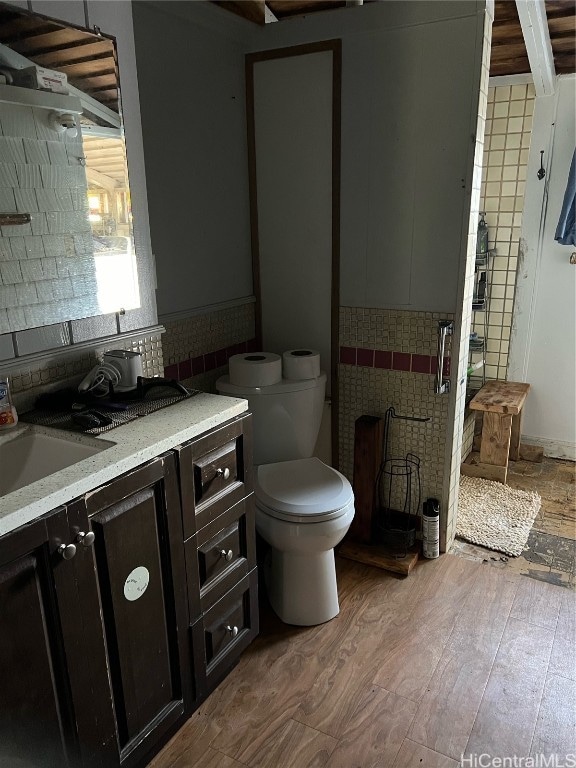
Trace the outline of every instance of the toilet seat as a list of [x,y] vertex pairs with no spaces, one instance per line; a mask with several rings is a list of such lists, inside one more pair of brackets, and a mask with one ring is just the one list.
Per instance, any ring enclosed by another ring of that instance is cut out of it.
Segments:
[[272,517],[289,522],[298,523],[316,523],[338,518],[346,512],[354,500],[352,487],[349,482],[342,474],[315,458],[307,458],[258,466],[255,481],[255,492],[258,508]]

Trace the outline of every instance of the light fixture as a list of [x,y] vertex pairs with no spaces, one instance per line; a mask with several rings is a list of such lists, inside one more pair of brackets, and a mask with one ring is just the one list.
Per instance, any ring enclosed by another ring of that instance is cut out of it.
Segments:
[[51,127],[59,133],[66,133],[66,136],[70,138],[76,138],[78,135],[78,128],[76,122],[76,117],[70,113],[63,113],[52,111],[49,116],[49,120]]

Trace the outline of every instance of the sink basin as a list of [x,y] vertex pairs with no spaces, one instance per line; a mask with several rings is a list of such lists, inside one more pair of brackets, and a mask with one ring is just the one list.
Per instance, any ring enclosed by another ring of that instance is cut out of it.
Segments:
[[23,428],[19,426],[12,432],[0,433],[0,496],[6,495],[96,454],[116,444],[86,435],[57,432],[49,428],[28,426]]

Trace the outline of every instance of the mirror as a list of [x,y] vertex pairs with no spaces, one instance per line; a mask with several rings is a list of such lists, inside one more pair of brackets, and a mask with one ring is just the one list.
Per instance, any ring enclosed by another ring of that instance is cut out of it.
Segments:
[[122,121],[115,38],[68,25],[0,2],[0,334],[140,307],[140,302],[124,136]]

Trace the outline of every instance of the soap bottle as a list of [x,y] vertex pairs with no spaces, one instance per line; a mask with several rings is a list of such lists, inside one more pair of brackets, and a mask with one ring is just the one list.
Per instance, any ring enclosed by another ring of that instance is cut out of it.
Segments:
[[0,376],[0,430],[15,427],[18,421],[18,417],[16,409],[12,403],[8,378]]

